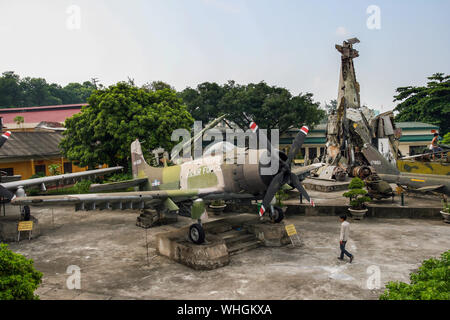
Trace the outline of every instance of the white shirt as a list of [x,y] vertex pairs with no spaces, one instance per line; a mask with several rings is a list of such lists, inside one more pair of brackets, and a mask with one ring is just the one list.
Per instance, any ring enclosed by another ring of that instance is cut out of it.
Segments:
[[340,241],[348,241],[349,233],[350,229],[350,225],[349,222],[345,221],[343,223],[342,221],[340,232]]

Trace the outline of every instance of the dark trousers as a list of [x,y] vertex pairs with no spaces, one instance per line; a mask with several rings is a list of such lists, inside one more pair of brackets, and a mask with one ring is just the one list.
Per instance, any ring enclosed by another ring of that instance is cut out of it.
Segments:
[[340,259],[343,259],[344,258],[344,254],[348,256],[349,258],[352,257],[352,253],[351,255],[345,248],[347,241],[342,241],[342,243],[340,243],[340,248],[341,252]]

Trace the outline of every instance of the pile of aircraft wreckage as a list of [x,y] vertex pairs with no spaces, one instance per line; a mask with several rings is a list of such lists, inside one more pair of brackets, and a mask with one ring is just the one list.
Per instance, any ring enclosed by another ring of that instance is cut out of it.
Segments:
[[389,183],[393,183],[413,188],[417,191],[438,191],[448,194],[450,190],[450,176],[413,174],[400,172],[396,165],[397,159],[403,159],[398,147],[401,134],[401,130],[395,127],[393,111],[391,111],[375,116],[372,110],[360,105],[360,87],[356,77],[353,59],[359,57],[359,52],[353,48],[353,44],[360,43],[356,37],[343,42],[343,45],[336,45],[336,49],[341,53],[341,64],[337,108],[328,118],[326,134],[327,138],[326,151],[321,160],[326,165],[315,172],[315,176],[319,179],[338,181],[344,181],[351,177],[359,177],[365,181],[370,197],[377,199],[393,197],[394,193]]

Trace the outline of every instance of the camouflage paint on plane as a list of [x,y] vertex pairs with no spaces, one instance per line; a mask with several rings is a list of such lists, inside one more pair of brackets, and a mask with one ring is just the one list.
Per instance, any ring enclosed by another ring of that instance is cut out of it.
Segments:
[[424,174],[400,172],[397,167],[390,164],[373,146],[366,144],[362,151],[365,156],[380,178],[390,183],[394,183],[398,185],[406,185],[409,187],[425,191],[435,191],[442,192],[450,196],[450,175],[440,175]]
[[234,152],[230,152],[223,155],[215,155],[202,157],[201,159],[186,162],[182,164],[164,168],[157,168],[149,166],[144,159],[140,143],[136,140],[131,146],[133,175],[135,179],[144,178],[148,178],[147,190],[176,190],[209,189],[228,193],[239,192],[244,190],[252,194],[262,194],[268,186],[260,174],[260,170],[259,160],[265,150],[251,150],[245,153],[244,164],[240,165],[226,162],[237,162]]
[[450,163],[446,162],[441,162],[437,161],[433,162],[429,162],[413,160],[397,160],[397,166],[401,172],[415,173],[420,174],[426,174],[445,175],[450,176]]

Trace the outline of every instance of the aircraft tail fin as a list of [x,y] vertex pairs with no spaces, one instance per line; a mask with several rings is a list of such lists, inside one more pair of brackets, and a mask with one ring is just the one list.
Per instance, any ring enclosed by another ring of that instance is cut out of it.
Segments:
[[134,180],[135,179],[142,178],[146,178],[148,177],[146,171],[150,169],[151,167],[152,166],[148,165],[144,158],[142,151],[141,145],[138,139],[136,139],[131,145],[132,170]]
[[379,151],[369,144],[365,144],[362,151],[364,155],[369,162],[371,166],[375,168],[377,174],[389,174],[396,175],[401,174],[397,167],[390,163]]

